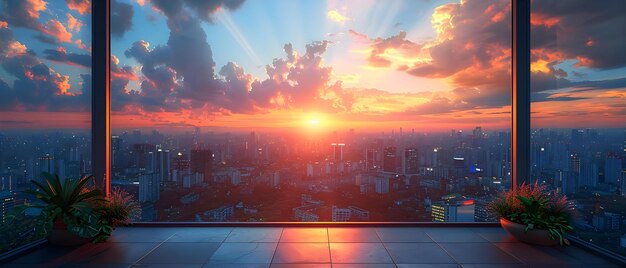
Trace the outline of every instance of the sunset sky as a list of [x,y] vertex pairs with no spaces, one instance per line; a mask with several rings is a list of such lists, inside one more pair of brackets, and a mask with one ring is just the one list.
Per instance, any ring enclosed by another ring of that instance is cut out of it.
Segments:
[[[387,131],[401,127],[422,132],[468,129],[481,125],[484,129],[510,129],[510,106],[511,15],[509,0],[419,1],[330,0],[324,1],[250,0],[179,1],[163,0],[112,1],[111,50],[112,128],[186,128],[200,126],[205,128],[335,130]],[[626,127],[626,38],[623,33],[626,26],[625,8],[621,0],[603,1],[602,5],[583,0],[561,1],[533,1],[532,69],[533,127]],[[0,0],[0,129],[43,128],[89,128],[90,92],[90,17],[88,0],[48,1],[36,0],[14,1]]]

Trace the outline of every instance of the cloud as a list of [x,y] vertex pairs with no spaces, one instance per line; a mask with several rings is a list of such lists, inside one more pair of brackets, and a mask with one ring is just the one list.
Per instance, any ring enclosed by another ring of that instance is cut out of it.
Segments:
[[[143,112],[175,112],[190,111],[191,115],[204,114],[210,116],[217,114],[242,114],[263,113],[273,109],[291,109],[314,110],[331,112],[335,111],[350,110],[353,99],[343,89],[340,82],[331,82],[332,68],[324,66],[322,58],[331,42],[325,41],[313,42],[307,45],[305,53],[301,54],[297,53],[290,44],[284,46],[286,57],[274,59],[272,63],[266,66],[267,78],[263,80],[256,79],[237,64],[230,62],[220,68],[216,71],[211,48],[207,41],[207,36],[200,24],[206,18],[192,16],[183,6],[178,10],[171,6],[164,7],[158,5],[176,3],[153,1],[167,16],[167,24],[170,29],[170,35],[166,45],[153,47],[146,41],[138,41],[125,51],[125,56],[133,59],[140,63],[142,76],[140,84],[141,92],[124,92],[130,100],[135,102],[119,108],[140,107]],[[130,81],[127,76],[119,75],[120,83]],[[116,57],[111,59],[115,63],[119,62]]]
[[83,25],[83,23],[79,20],[74,17],[69,13],[66,14],[67,18],[67,21],[68,29],[75,32],[80,32],[80,30]]
[[[532,6],[533,22],[533,49],[542,48],[547,53],[558,52],[563,54],[563,59],[578,59],[580,66],[601,69],[606,69],[626,67],[626,53],[615,53],[621,51],[626,43],[626,37],[623,33],[623,25],[626,25],[626,19],[623,15],[624,9],[624,2],[619,0],[611,0],[603,1],[601,5],[592,1],[579,0],[565,1],[548,0],[534,2]],[[542,33],[535,37],[535,32]]]
[[66,48],[60,47],[55,50],[49,49],[44,50],[45,58],[49,60],[74,66],[79,66],[89,68],[91,67],[91,56],[87,54],[78,54],[70,52],[71,53],[67,53]]
[[55,38],[60,42],[63,42],[70,43],[72,38],[72,33],[67,30],[63,24],[59,21],[55,19],[50,19],[46,24],[42,26],[41,31],[41,32],[46,34]]
[[327,17],[331,20],[342,23],[349,20],[351,19],[346,16],[341,14],[339,11],[335,10],[329,10],[327,13]]
[[87,47],[82,41],[81,39],[76,39],[74,43],[76,44],[78,48],[91,52],[91,47]]
[[38,20],[40,16],[40,12],[45,11],[47,3],[42,0],[26,0],[18,1],[6,0],[2,1],[3,12],[0,13],[0,20],[7,22],[11,25],[15,27],[24,27],[38,30],[41,26]]
[[182,12],[186,14],[185,7],[194,12],[197,17],[208,22],[213,22],[213,16],[219,9],[224,8],[232,11],[236,10],[242,6],[245,0],[207,0],[203,1],[191,0],[182,0],[178,1],[164,0],[151,0],[151,2],[157,9],[161,11],[169,18],[176,16]]
[[7,27],[0,27],[0,60],[19,56],[23,55],[27,53],[27,48],[25,45],[14,39],[13,32]]
[[76,11],[80,14],[83,15],[91,12],[91,4],[90,0],[66,0],[69,9],[72,10]]
[[40,33],[33,36],[36,39],[43,43],[49,44],[52,45],[58,45],[59,43],[57,40],[50,36],[45,35]]
[[110,31],[112,36],[120,38],[127,32],[132,29],[132,20],[134,13],[133,6],[129,4],[125,3],[121,3],[116,0],[111,1],[111,18],[110,22],[111,24]]
[[[83,112],[89,110],[89,102],[82,90],[71,90],[70,77],[57,72],[44,63],[31,51],[26,50],[26,47],[20,48],[20,53],[15,53],[15,46],[11,45],[17,42],[14,38],[12,30],[8,28],[0,28],[0,64],[6,73],[13,78],[13,84],[9,85],[5,81],[0,82],[0,96],[1,100],[0,110],[5,111],[79,111]],[[63,49],[59,49],[55,56],[62,55],[73,60],[73,56],[67,55]]]
[[369,41],[369,37],[365,34],[360,33],[352,29],[351,28],[348,32],[352,37],[360,41]]
[[406,32],[400,31],[398,35],[392,36],[388,38],[377,38],[372,40],[370,48],[371,49],[369,57],[367,59],[369,65],[375,67],[387,67],[391,66],[393,62],[401,62],[400,64],[405,65],[409,64],[413,65],[424,61],[422,49],[422,45],[406,40]]
[[136,0],[136,3],[140,6],[144,6],[145,4],[145,0]]
[[[427,111],[446,112],[487,108],[497,108],[510,105],[511,69],[511,44],[510,1],[500,0],[467,0],[456,3],[450,3],[437,7],[432,15],[431,23],[436,33],[436,39],[419,42],[409,40],[405,32],[385,38],[370,38],[370,50],[366,60],[369,66],[381,68],[393,68],[415,76],[426,78],[444,79],[456,89],[431,96],[432,100],[414,107],[411,111],[417,114],[432,113]],[[363,38],[355,31],[352,36]]]

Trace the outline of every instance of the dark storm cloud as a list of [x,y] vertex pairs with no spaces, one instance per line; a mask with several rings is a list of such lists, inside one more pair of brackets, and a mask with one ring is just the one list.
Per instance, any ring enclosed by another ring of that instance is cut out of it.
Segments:
[[52,37],[41,34],[37,34],[33,36],[33,37],[42,42],[45,43],[53,45],[58,45],[59,43],[56,39],[52,38]]
[[553,0],[543,0],[541,1],[533,1],[532,8],[533,17],[532,40],[533,48],[542,48],[563,53],[564,58],[570,59],[585,58],[591,60],[581,64],[585,66],[600,69],[606,69],[626,67],[626,35],[624,31],[626,23],[626,17],[623,13],[626,9],[626,3],[622,0],[606,0],[601,2],[584,0],[571,0],[567,1]]
[[212,22],[213,20],[212,15],[221,8],[225,8],[232,11],[237,9],[242,6],[245,0],[182,0],[178,1],[164,0],[152,0],[151,3],[160,10],[168,17],[172,17],[177,15],[186,7],[191,11],[193,11],[197,17],[208,22]]
[[48,49],[43,52],[46,59],[66,64],[71,65],[77,65],[89,68],[91,65],[91,56],[88,54],[77,54],[72,52],[68,53],[63,49],[58,49],[54,50],[52,49]]
[[538,92],[532,93],[531,100],[533,102],[558,101],[563,102],[572,101],[574,101],[588,99],[590,98],[582,97],[561,96],[554,94],[544,93]]
[[0,20],[8,22],[10,26],[19,27],[32,28],[30,29],[40,30],[42,26],[38,20],[40,16],[40,12],[46,10],[46,3],[41,0],[30,1],[20,0],[0,0]]
[[110,32],[112,36],[119,38],[132,29],[132,20],[134,13],[133,6],[129,4],[125,3],[121,3],[115,0],[112,0],[111,5]]

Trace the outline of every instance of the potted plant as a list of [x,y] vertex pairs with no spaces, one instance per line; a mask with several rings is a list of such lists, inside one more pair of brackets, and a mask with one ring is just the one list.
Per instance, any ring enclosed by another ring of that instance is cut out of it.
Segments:
[[36,221],[42,236],[46,237],[50,243],[57,245],[78,245],[93,240],[94,242],[103,241],[110,235],[112,228],[106,219],[102,219],[96,210],[95,204],[106,201],[101,191],[97,189],[89,189],[86,184],[94,177],[90,176],[85,176],[78,179],[66,179],[62,184],[58,176],[47,173],[42,173],[45,183],[43,184],[33,180],[30,181],[37,186],[38,190],[26,190],[25,192],[34,196],[44,204],[33,204],[22,206],[16,209],[15,213],[17,216],[29,208],[41,208],[41,213]]
[[140,204],[134,200],[130,194],[119,188],[112,191],[111,192],[104,202],[99,202],[96,206],[96,211],[98,212],[100,219],[110,224],[113,229],[119,226],[129,225],[132,220],[138,219],[140,212]]
[[534,184],[523,184],[513,190],[504,193],[491,202],[490,209],[496,213],[500,219],[501,226],[509,233],[519,240],[532,244],[545,245],[570,244],[565,235],[574,230],[572,225],[573,209],[565,196],[552,191],[547,191],[545,186]]

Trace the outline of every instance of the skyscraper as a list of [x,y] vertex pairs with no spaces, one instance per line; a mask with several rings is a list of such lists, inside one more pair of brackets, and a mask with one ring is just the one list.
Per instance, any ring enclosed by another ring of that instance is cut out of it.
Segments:
[[448,201],[446,200],[433,203],[431,213],[433,223],[434,222],[474,222],[475,208],[474,200],[452,200]]
[[48,154],[45,155],[39,158],[39,171],[42,172],[54,173],[55,172],[54,165],[54,157],[53,157]]
[[148,173],[144,174],[141,174],[139,178],[139,202],[157,202],[160,198],[160,184],[158,180],[158,175],[154,173]]
[[196,149],[191,151],[190,168],[193,173],[200,173],[204,175],[205,181],[210,181],[212,174],[212,164],[213,156],[211,150],[205,149]]
[[333,160],[336,161],[343,161],[344,155],[344,150],[345,144],[343,143],[331,143],[332,149]]
[[618,186],[623,172],[622,167],[622,160],[617,154],[613,153],[609,153],[605,161],[605,166],[604,170],[605,178],[605,183],[612,183]]
[[151,144],[134,144],[130,153],[130,166],[133,167],[141,169],[146,169],[148,164],[148,153],[150,152],[154,152],[155,148],[155,146]]
[[161,182],[166,181],[171,181],[171,162],[172,164],[170,152],[169,150],[157,149],[156,158],[156,169],[155,171],[158,175]]
[[410,147],[411,148],[407,148],[404,150],[404,154],[403,173],[406,174],[417,174],[419,170],[418,163],[418,153],[416,148]]
[[383,167],[383,171],[388,172],[397,172],[397,163],[396,148],[394,147],[388,147],[384,149]]

